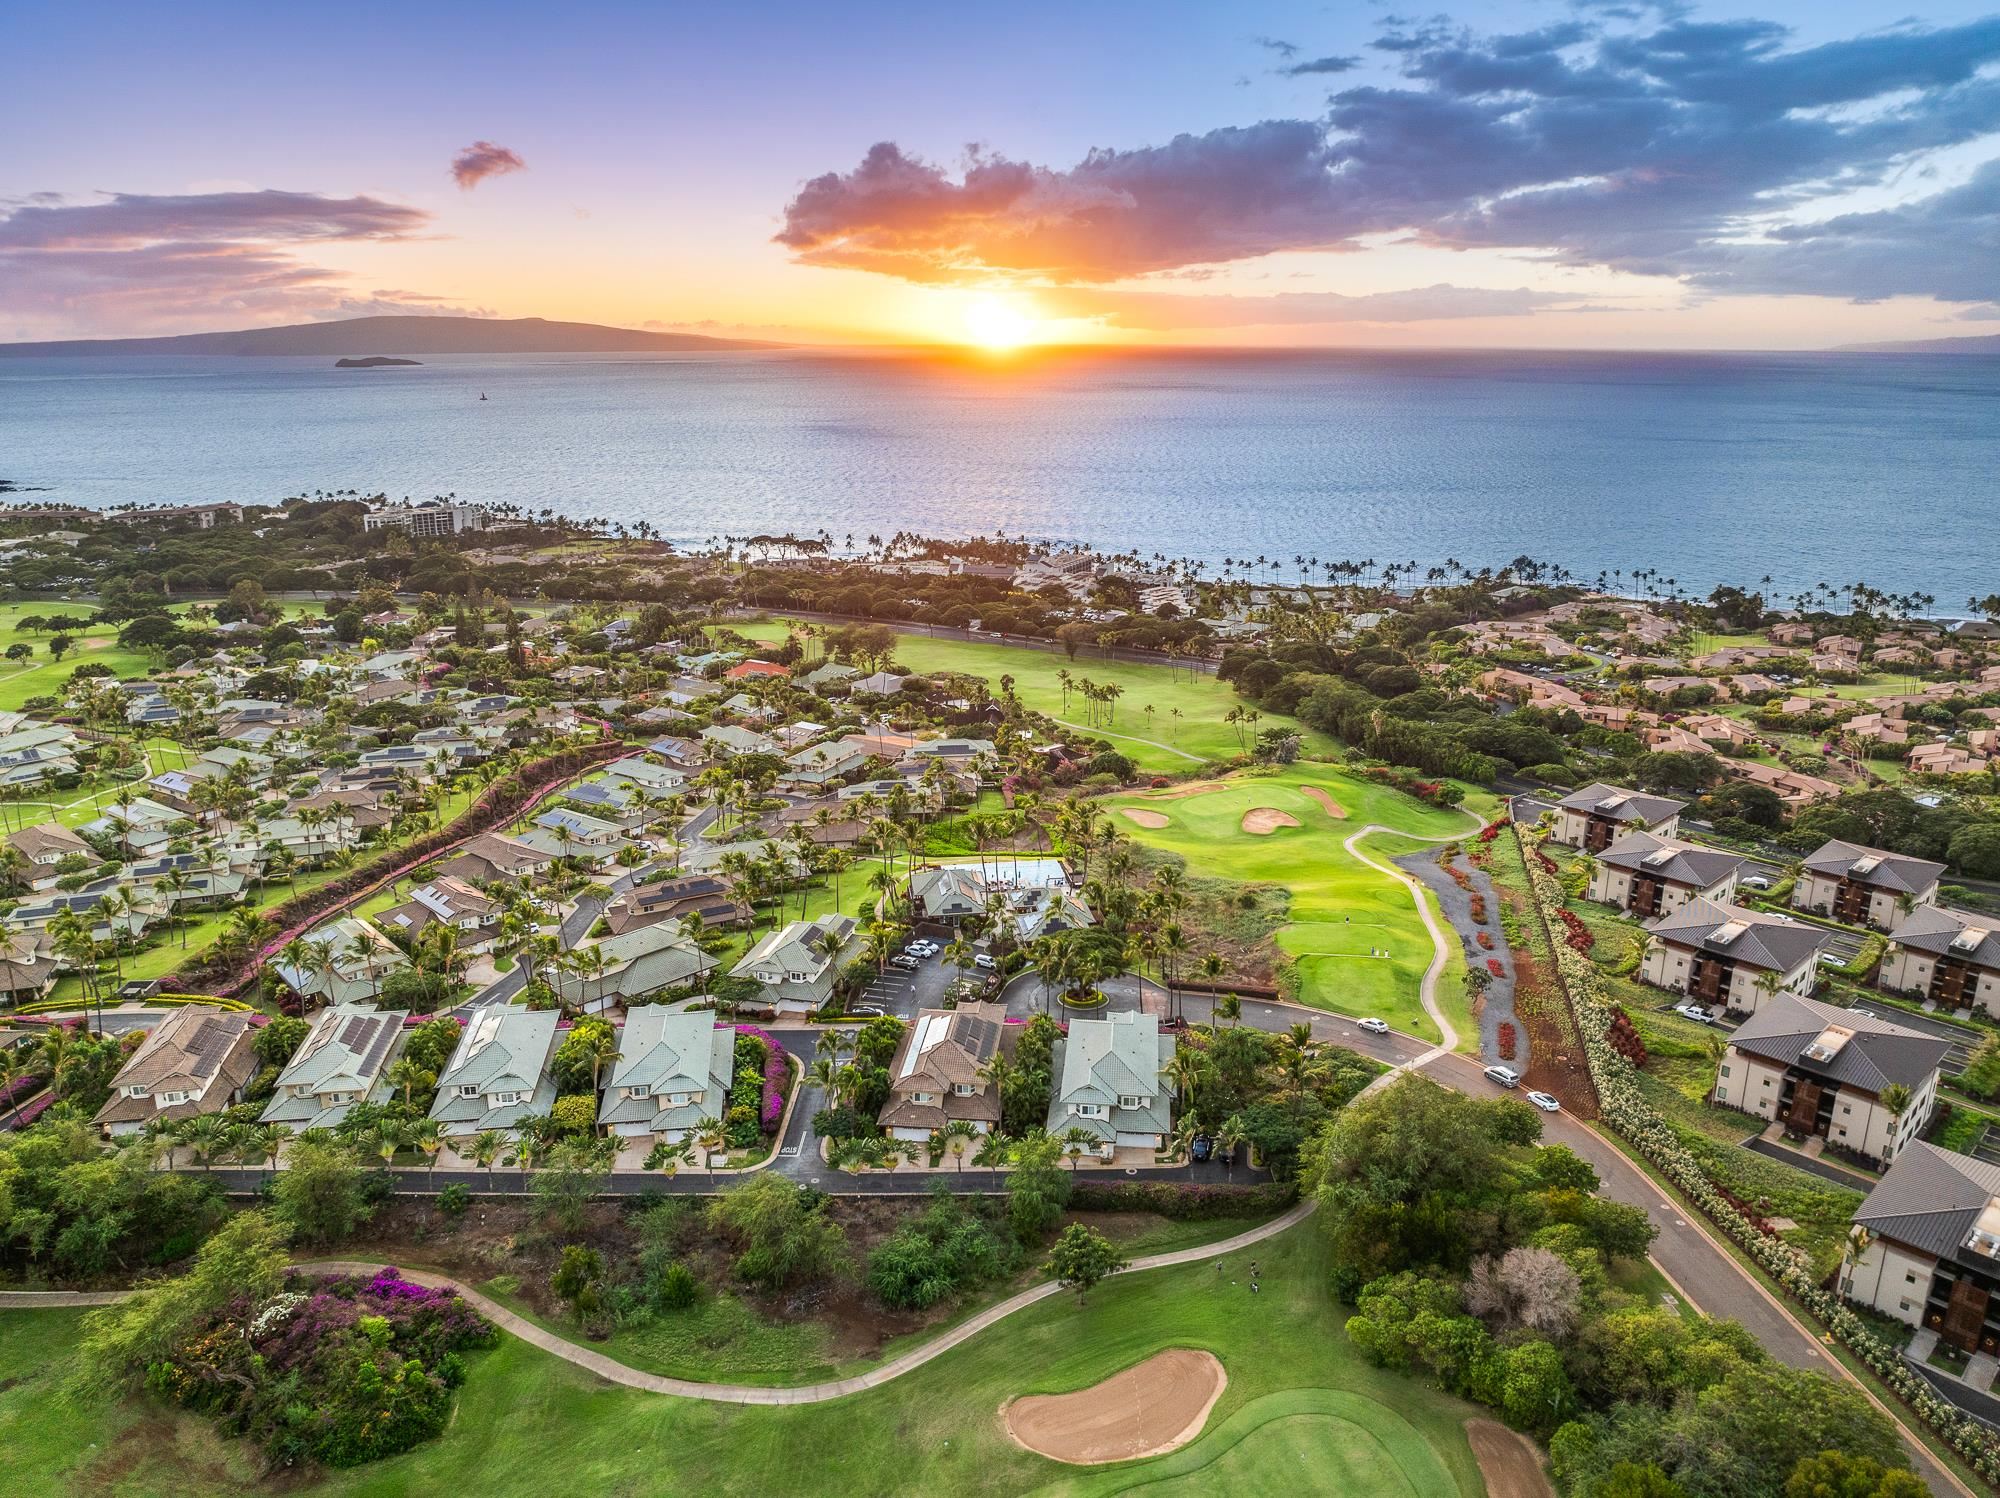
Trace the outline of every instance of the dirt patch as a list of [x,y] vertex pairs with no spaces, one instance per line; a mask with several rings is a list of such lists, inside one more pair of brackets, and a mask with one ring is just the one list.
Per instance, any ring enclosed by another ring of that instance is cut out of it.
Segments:
[[1268,835],[1281,828],[1301,826],[1299,820],[1290,814],[1274,808],[1261,807],[1245,811],[1241,821],[1241,827],[1244,832],[1256,835]]
[[1543,1469],[1538,1451],[1526,1437],[1496,1422],[1482,1419],[1466,1421],[1466,1434],[1484,1480],[1489,1498],[1555,1498],[1554,1490]]
[[1132,1366],[1092,1387],[1064,1395],[1019,1397],[1002,1406],[1001,1418],[1010,1438],[1033,1452],[1070,1464],[1099,1464],[1161,1454],[1179,1448],[1198,1436],[1228,1380],[1221,1364],[1210,1352],[1172,1348]]
[[87,637],[82,643],[85,649],[99,650],[107,648],[115,643],[113,637],[105,636]]
[[1138,808],[1121,808],[1119,813],[1138,826],[1150,829],[1164,828],[1169,824],[1169,818],[1161,813]]
[[1151,793],[1147,799],[1154,800],[1172,800],[1201,795],[1223,787],[1224,782],[1217,780],[1208,780],[1183,783],[1166,789]]
[[1336,819],[1346,819],[1347,813],[1343,806],[1324,789],[1316,786],[1306,786],[1301,788],[1304,794],[1319,804],[1329,817]]

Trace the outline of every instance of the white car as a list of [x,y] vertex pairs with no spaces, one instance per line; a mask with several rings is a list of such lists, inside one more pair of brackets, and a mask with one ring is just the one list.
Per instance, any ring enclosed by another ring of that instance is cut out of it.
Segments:
[[1751,875],[1743,878],[1739,881],[1743,887],[1760,891],[1768,891],[1772,886],[1771,880],[1761,875]]
[[1692,1003],[1674,1005],[1673,1012],[1691,1021],[1705,1025],[1715,1023],[1714,1017],[1707,1009]]
[[977,968],[988,970],[993,970],[997,968],[997,962],[990,954],[980,953],[973,956],[973,965]]
[[1390,1033],[1390,1027],[1386,1021],[1375,1017],[1368,1017],[1357,1021],[1357,1027],[1371,1034],[1385,1035]]
[[1518,1086],[1520,1079],[1520,1074],[1512,1068],[1504,1065],[1495,1064],[1483,1068],[1483,1074],[1490,1080],[1503,1087],[1514,1088]]
[[1556,1098],[1549,1094],[1539,1091],[1530,1091],[1526,1095],[1527,1100],[1536,1108],[1546,1113],[1557,1113],[1561,1111],[1561,1104]]

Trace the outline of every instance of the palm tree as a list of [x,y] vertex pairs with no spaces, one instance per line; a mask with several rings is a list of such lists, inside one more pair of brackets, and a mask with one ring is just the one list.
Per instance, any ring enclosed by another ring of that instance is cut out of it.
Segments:
[[1242,1012],[1242,1001],[1240,996],[1234,993],[1230,993],[1223,996],[1215,1002],[1214,1013],[1217,1018],[1228,1020],[1233,1028],[1240,1021]]
[[1066,1157],[1069,1161],[1074,1175],[1078,1160],[1095,1148],[1099,1142],[1097,1136],[1087,1129],[1080,1126],[1071,1126],[1059,1137]]
[[475,1164],[487,1172],[490,1180],[496,1163],[504,1150],[506,1141],[498,1131],[489,1129],[478,1133],[470,1143],[469,1153]]
[[942,1141],[957,1162],[957,1170],[962,1173],[964,1156],[969,1146],[978,1136],[979,1132],[969,1120],[955,1119],[950,1121],[939,1131]]
[[1184,1113],[1191,1111],[1198,1089],[1205,1078],[1207,1069],[1204,1058],[1198,1050],[1188,1045],[1177,1049],[1165,1071],[1174,1088]]
[[1218,1138],[1225,1149],[1233,1153],[1245,1144],[1247,1136],[1240,1116],[1232,1115],[1221,1127],[1218,1132]]
[[440,1154],[446,1142],[443,1136],[439,1120],[426,1118],[417,1122],[410,1132],[410,1139],[427,1157],[429,1172],[433,1178]]
[[408,1135],[403,1125],[398,1121],[384,1119],[376,1128],[374,1139],[375,1152],[379,1155],[385,1168],[390,1166],[396,1153],[408,1143]]
[[386,1076],[390,1083],[401,1091],[403,1101],[407,1106],[411,1101],[413,1091],[419,1088],[427,1088],[435,1082],[435,1078],[417,1062],[406,1056],[400,1058],[387,1069]]
[[623,1059],[618,1047],[616,1031],[606,1027],[590,1031],[586,1041],[591,1068],[591,1090],[594,1097],[598,1092],[602,1065]]
[[189,1149],[196,1167],[206,1167],[224,1140],[228,1127],[219,1113],[204,1113],[185,1120],[176,1132],[180,1143]]
[[294,1131],[287,1125],[275,1123],[253,1130],[250,1142],[250,1152],[258,1159],[270,1161],[275,1169],[283,1146],[293,1135]]
[[714,1153],[720,1150],[726,1142],[726,1134],[722,1120],[713,1116],[699,1120],[692,1132],[692,1138],[703,1154],[703,1168],[709,1167]]

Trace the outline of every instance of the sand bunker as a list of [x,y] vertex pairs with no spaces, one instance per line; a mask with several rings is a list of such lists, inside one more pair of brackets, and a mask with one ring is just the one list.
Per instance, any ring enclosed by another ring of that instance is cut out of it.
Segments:
[[1323,788],[1312,786],[1301,787],[1304,794],[1318,803],[1329,816],[1336,819],[1345,819],[1347,814],[1344,808]]
[[1155,829],[1166,827],[1170,820],[1164,815],[1153,811],[1136,808],[1121,808],[1121,814],[1140,827]]
[[1474,1419],[1466,1421],[1467,1438],[1478,1464],[1490,1498],[1554,1498],[1554,1490],[1545,1473],[1537,1449],[1525,1437],[1501,1424],[1488,1420]]
[[1161,1454],[1179,1448],[1198,1436],[1227,1382],[1222,1364],[1209,1352],[1175,1348],[1155,1355],[1092,1387],[1064,1395],[1019,1397],[1002,1406],[1002,1421],[1011,1439],[1033,1452],[1070,1464],[1100,1464]]
[[1280,828],[1301,826],[1299,820],[1288,813],[1272,808],[1254,808],[1244,813],[1240,826],[1244,832],[1257,835],[1268,835]]

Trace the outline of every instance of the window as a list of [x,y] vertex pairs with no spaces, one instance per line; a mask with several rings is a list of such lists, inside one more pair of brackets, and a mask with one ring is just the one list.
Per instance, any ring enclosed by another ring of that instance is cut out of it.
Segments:
[[479,1094],[478,1084],[462,1084],[457,1090],[457,1096],[461,1098],[476,1098]]
[[1728,1064],[1723,1064],[1720,1068],[1719,1073],[1721,1077],[1728,1078],[1731,1074],[1731,1070]]
[[1138,1109],[1146,1106],[1147,1100],[1143,1097],[1132,1095],[1121,1095],[1119,1099],[1119,1107],[1126,1109]]
[[976,1089],[970,1084],[961,1083],[952,1085],[954,1094],[960,1096],[972,1096]]
[[1089,1118],[1103,1118],[1107,1112],[1104,1104],[1073,1104],[1073,1112],[1079,1116]]
[[628,1086],[625,1090],[625,1096],[629,1098],[640,1099],[649,1096],[650,1088],[646,1083]]

